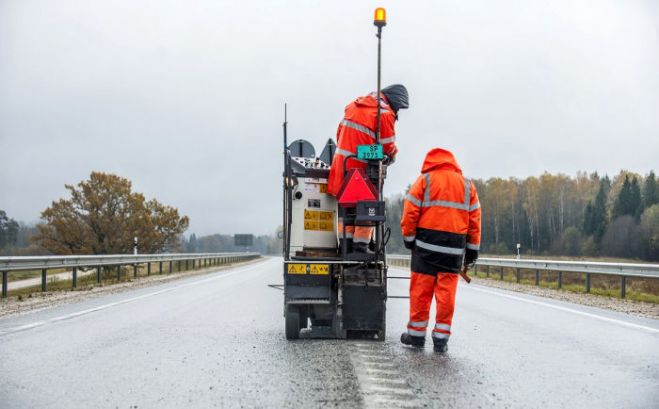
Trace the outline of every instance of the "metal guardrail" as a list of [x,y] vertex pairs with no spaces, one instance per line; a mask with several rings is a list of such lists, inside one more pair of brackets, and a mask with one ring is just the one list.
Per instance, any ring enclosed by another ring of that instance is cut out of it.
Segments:
[[[515,269],[516,277],[516,282],[520,282],[522,270],[533,270],[535,274],[535,285],[539,285],[541,271],[550,271],[558,273],[557,279],[558,289],[562,288],[563,273],[578,273],[585,274],[585,291],[589,293],[591,289],[592,274],[620,277],[620,298],[626,298],[627,277],[650,278],[659,279],[659,264],[614,263],[604,262],[593,262],[546,260],[491,258],[479,258],[475,267],[476,273],[479,267],[486,268],[486,273],[489,278],[493,267],[499,269],[500,280],[503,280],[505,267]],[[410,255],[388,255],[387,259],[390,265],[410,266]]]
[[257,253],[182,253],[178,254],[152,254],[130,255],[85,255],[61,256],[0,257],[0,270],[2,274],[2,298],[6,298],[8,293],[8,274],[12,271],[41,270],[41,291],[47,291],[47,273],[49,269],[62,268],[70,268],[72,273],[72,289],[77,287],[77,274],[79,268],[96,268],[96,282],[101,283],[102,267],[116,267],[117,275],[117,280],[121,280],[121,266],[133,266],[133,276],[137,278],[139,265],[144,263],[147,267],[147,276],[152,273],[152,263],[158,263],[158,274],[163,274],[163,263],[169,263],[168,273],[174,271],[174,262],[178,263],[178,271],[184,271],[182,264],[186,263],[184,269],[188,270],[191,262],[193,269],[215,266],[254,259],[261,256]]

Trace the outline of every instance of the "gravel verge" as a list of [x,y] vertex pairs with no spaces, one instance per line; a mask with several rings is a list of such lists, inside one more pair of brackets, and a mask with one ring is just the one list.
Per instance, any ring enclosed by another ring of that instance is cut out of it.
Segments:
[[263,259],[256,259],[244,262],[211,267],[198,270],[159,275],[153,275],[136,279],[130,279],[124,282],[112,284],[99,284],[94,286],[72,290],[33,293],[19,301],[16,296],[0,301],[0,318],[11,315],[17,315],[75,302],[108,294],[119,293],[135,289],[153,286],[172,281],[211,273],[254,263]]
[[493,287],[547,298],[611,310],[645,318],[659,319],[659,304],[650,303],[639,301],[601,296],[583,293],[576,293],[567,291],[545,288],[528,285],[483,278],[472,277],[474,283],[485,286]]

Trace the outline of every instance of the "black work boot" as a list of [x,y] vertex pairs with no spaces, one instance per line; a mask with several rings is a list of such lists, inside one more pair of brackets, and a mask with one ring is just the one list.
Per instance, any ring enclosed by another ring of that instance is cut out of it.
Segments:
[[369,249],[367,243],[358,242],[354,242],[353,245],[354,252],[361,253],[370,254],[374,254],[374,252]]
[[433,337],[433,348],[435,352],[439,353],[443,353],[447,352],[448,349],[447,344],[448,343],[448,339],[440,339]]
[[406,332],[404,332],[401,336],[401,341],[403,344],[415,347],[421,348],[424,346],[425,342],[425,337],[413,336]]

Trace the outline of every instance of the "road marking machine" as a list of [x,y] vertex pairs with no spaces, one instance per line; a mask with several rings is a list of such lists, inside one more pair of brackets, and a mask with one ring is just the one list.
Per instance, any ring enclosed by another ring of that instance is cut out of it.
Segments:
[[[388,159],[380,142],[380,98],[381,34],[386,22],[385,9],[377,8],[374,23],[377,28],[378,48],[377,79],[377,114],[375,136],[372,145],[361,145],[354,154],[345,157],[344,165],[350,157],[368,163],[366,169],[352,169],[347,171],[341,188],[335,197],[327,192],[330,169],[336,148],[331,138],[317,157],[313,145],[303,139],[288,143],[286,109],[283,127],[284,139],[283,210],[283,256],[285,332],[287,339],[310,338],[369,338],[384,341],[386,326],[387,270],[385,247],[390,231],[386,226],[385,205],[382,194]],[[349,226],[367,226],[374,229],[374,239],[370,244],[371,252],[350,252],[346,231]],[[343,221],[341,230],[337,229],[339,217]]]

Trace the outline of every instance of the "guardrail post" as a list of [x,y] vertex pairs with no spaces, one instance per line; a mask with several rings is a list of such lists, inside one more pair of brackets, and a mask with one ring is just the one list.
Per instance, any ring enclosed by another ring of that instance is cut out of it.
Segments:
[[159,274],[160,276],[163,272],[163,263],[161,260],[159,263]]
[[173,271],[173,261],[169,261],[169,265],[168,274],[172,273]]
[[186,259],[185,262],[185,270],[188,271],[189,269],[189,260]]
[[180,260],[178,260],[178,272],[182,271],[181,270],[182,261]]
[[151,262],[148,262],[147,265],[147,275],[150,276],[151,274]]
[[7,298],[8,294],[8,271],[2,271],[2,298]]
[[585,282],[585,289],[586,293],[590,293],[591,291],[591,275],[590,273],[586,273]]
[[558,286],[558,289],[561,289],[562,287],[562,271],[559,271],[558,274],[558,284],[557,282]]
[[503,265],[500,269],[500,280],[503,281],[504,279],[504,269]]
[[138,266],[137,264],[133,264],[133,266],[134,278],[136,279],[138,275]]
[[73,267],[72,272],[72,288],[77,288],[77,267]]
[[489,265],[487,266],[486,277],[489,278],[490,278],[490,267]]
[[101,267],[100,265],[96,267],[96,282],[100,284],[102,279],[102,265]]
[[517,268],[516,271],[516,282],[519,283],[520,281],[521,273],[520,268]]
[[541,270],[537,269],[535,271],[535,285],[538,286],[539,286],[540,282],[540,271]]
[[121,281],[121,265],[117,265],[117,280],[120,281]]
[[47,290],[47,269],[42,269],[41,274],[41,288],[42,292],[46,292]]
[[626,299],[626,276],[621,276],[621,284],[620,297],[624,299],[625,297]]

